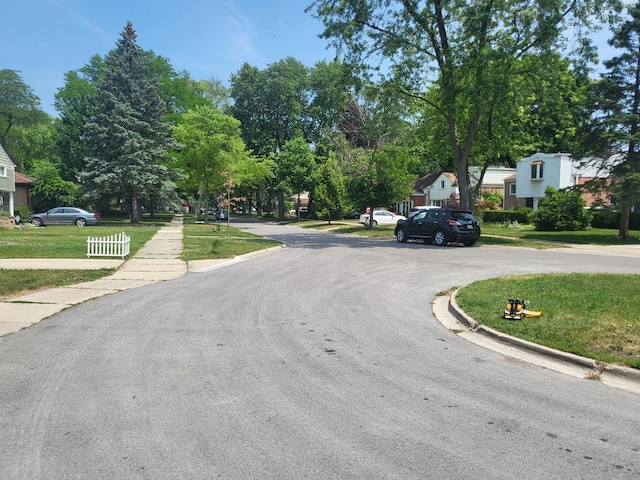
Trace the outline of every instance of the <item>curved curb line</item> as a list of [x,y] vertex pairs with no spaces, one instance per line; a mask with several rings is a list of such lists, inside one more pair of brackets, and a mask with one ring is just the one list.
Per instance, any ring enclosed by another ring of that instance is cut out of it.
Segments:
[[455,318],[472,331],[483,335],[496,341],[513,346],[571,364],[589,368],[600,374],[606,373],[620,377],[626,380],[632,381],[640,383],[640,370],[618,365],[608,364],[595,360],[564,352],[508,335],[483,325],[479,325],[474,319],[461,310],[456,301],[457,289],[451,294],[448,306],[448,310]]
[[187,261],[187,271],[191,273],[202,273],[217,269],[231,264],[238,263],[253,257],[272,252],[277,250],[286,248],[285,244],[276,246],[239,255],[229,259],[222,259],[218,261],[213,261],[213,263],[209,265],[192,270],[189,267]]

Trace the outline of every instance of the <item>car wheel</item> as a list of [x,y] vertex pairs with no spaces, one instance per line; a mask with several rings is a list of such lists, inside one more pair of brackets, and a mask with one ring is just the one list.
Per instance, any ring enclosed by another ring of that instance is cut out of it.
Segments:
[[442,230],[438,230],[435,234],[434,239],[434,243],[438,246],[446,246],[448,242],[447,239],[445,232]]
[[83,218],[78,218],[75,220],[75,224],[80,227],[84,227],[86,224],[86,220]]
[[463,242],[463,245],[468,247],[473,246],[476,242],[476,240],[468,240]]
[[402,243],[406,243],[407,242],[407,238],[405,230],[403,228],[399,228],[396,233],[396,237],[398,242]]
[[39,218],[33,218],[32,220],[32,224],[37,227],[41,227],[43,224],[42,220]]
[[375,220],[373,220],[373,225],[374,227],[378,225],[378,222]]

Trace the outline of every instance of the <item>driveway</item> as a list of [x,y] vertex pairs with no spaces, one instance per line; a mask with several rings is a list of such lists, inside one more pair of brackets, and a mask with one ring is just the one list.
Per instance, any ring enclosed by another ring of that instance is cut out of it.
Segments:
[[436,293],[480,279],[509,274],[545,272],[589,272],[640,273],[639,257],[482,246],[441,248],[414,243],[398,244],[393,238],[367,239],[268,224],[242,223],[247,230],[284,241],[288,248],[223,267],[92,300],[0,340],[0,478],[304,479],[391,479],[638,478],[640,474],[640,431],[637,427],[640,397],[596,382],[564,375],[512,359],[463,340],[439,324],[430,311]]

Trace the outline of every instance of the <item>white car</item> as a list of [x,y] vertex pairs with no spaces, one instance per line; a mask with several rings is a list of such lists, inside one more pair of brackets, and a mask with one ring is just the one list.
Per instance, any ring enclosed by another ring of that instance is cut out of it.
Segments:
[[[405,216],[395,214],[391,212],[384,210],[374,210],[373,215],[373,225],[396,225],[399,221],[407,219]],[[359,223],[366,225],[370,224],[369,223],[369,219],[370,215],[366,213],[359,216]]]

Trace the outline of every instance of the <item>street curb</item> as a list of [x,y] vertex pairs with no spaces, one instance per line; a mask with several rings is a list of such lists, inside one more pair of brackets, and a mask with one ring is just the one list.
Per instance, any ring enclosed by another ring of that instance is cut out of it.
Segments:
[[[274,251],[286,248],[285,244],[282,245],[271,247],[261,250],[259,250],[236,256],[232,258],[213,260],[208,264],[193,269],[189,264],[194,263],[199,261],[187,261],[187,271],[190,273],[204,273],[228,265],[241,262],[250,258],[254,257]],[[207,263],[206,259],[201,261],[202,262]]]
[[508,335],[488,327],[479,324],[471,317],[466,314],[458,305],[456,301],[457,289],[451,295],[448,304],[448,311],[459,321],[471,331],[482,335],[496,341],[570,364],[589,368],[600,374],[611,374],[632,381],[640,383],[640,370],[618,365],[608,364],[595,360],[564,352]]

